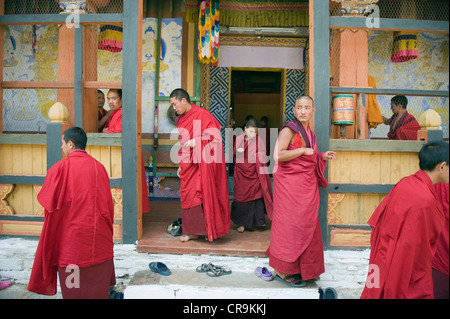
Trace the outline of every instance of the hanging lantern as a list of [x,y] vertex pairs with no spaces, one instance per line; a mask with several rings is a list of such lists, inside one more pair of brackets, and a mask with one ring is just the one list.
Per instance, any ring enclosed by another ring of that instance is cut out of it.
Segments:
[[394,40],[393,53],[391,57],[391,61],[395,63],[404,62],[417,58],[419,54],[417,46],[417,36],[415,33],[407,32],[394,32]]
[[123,48],[123,31],[122,27],[113,25],[100,25],[100,31],[98,41],[98,50],[104,50],[109,51],[114,53],[121,52]]
[[209,64],[215,64],[218,62],[219,52],[219,0],[209,0],[207,1],[201,1],[199,9],[199,21],[198,25],[199,31],[199,42],[198,55],[200,63]]
[[353,125],[354,123],[354,112],[355,114],[354,106],[354,102],[353,95],[344,94],[334,95],[332,99],[333,101],[333,125],[340,125],[340,130],[341,138],[345,138],[346,130],[346,126]]

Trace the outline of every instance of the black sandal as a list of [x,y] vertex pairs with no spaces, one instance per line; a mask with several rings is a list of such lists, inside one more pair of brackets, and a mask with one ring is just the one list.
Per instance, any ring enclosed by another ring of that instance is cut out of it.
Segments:
[[208,271],[207,270],[207,275],[211,277],[219,277],[219,276],[231,274],[232,272],[231,270],[222,266],[214,266],[213,264],[213,268]]

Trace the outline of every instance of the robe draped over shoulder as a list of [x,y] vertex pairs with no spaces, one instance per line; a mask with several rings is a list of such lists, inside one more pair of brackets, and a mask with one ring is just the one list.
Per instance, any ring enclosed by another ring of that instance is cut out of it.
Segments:
[[180,199],[182,208],[191,208],[202,204],[205,220],[205,224],[208,235],[208,240],[211,241],[228,233],[230,228],[230,210],[228,184],[224,157],[222,140],[220,132],[220,125],[213,115],[206,110],[193,104],[190,109],[184,114],[177,117],[176,121],[179,132],[181,145],[194,138],[196,144],[194,148],[181,147],[179,151],[180,167]]
[[[434,297],[431,271],[433,258],[444,223],[444,214],[437,199],[433,183],[423,170],[402,179],[383,200],[374,212],[368,222],[372,229],[368,280],[361,296],[364,299],[422,299]],[[379,271],[379,276],[374,276],[373,270]]]
[[52,166],[48,172],[43,186],[37,197],[38,201],[45,209],[44,223],[37,249],[29,283],[28,290],[45,295],[55,295],[57,287],[57,268],[74,264],[81,268],[88,267],[113,259],[113,230],[114,210],[108,175],[103,165],[85,152],[80,150],[75,150],[70,153],[68,157]]

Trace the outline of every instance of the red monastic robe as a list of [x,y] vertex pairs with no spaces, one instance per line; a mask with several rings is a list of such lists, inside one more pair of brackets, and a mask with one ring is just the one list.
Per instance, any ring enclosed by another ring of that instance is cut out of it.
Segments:
[[104,133],[122,133],[122,107],[119,108],[119,109],[111,113],[111,114],[104,128],[105,129]]
[[[272,187],[270,177],[266,163],[266,153],[264,144],[261,138],[257,135],[255,139],[248,141],[245,140],[245,133],[236,138],[234,151],[235,162],[233,180],[234,178],[234,201],[239,202],[246,202],[258,199],[262,197],[265,205],[267,214],[270,219],[272,218],[273,205],[272,192]],[[236,150],[241,147],[244,148],[244,152],[240,155]]]
[[[310,138],[303,128],[303,134],[300,130],[301,123],[295,120],[287,124],[296,134],[295,138],[303,141],[302,145],[289,144],[288,150],[304,147],[311,147],[316,152],[312,155],[302,155],[290,161],[276,163],[273,176],[273,212],[270,245],[266,252],[269,257],[269,264],[278,271],[293,274],[295,270],[301,274],[303,280],[316,279],[324,270],[323,246],[318,215],[319,205],[319,186],[325,187],[329,184],[323,176],[326,161],[322,159],[323,153],[318,153],[315,134],[310,130]],[[279,263],[296,265],[291,269],[300,268],[289,271],[290,266],[283,266]],[[291,125],[297,122],[297,126]]]
[[38,201],[45,209],[44,223],[36,253],[29,283],[28,290],[45,295],[54,295],[57,290],[57,268],[73,264],[81,268],[88,267],[102,263],[113,258],[113,230],[114,210],[108,175],[103,165],[82,150],[73,150],[68,157],[52,166],[48,172],[43,186],[37,197]]
[[390,129],[388,133],[388,138],[395,140],[417,140],[417,131],[421,129],[421,127],[415,118],[406,111],[401,118],[397,122],[394,127],[395,118],[396,120],[396,115],[392,116],[389,121]]
[[370,260],[369,265],[369,274],[361,298],[366,299],[414,299],[433,298],[432,263],[436,248],[444,223],[444,213],[437,199],[433,183],[427,174],[423,171],[419,171],[413,175],[403,178],[391,191],[374,212],[368,223],[372,227]]
[[211,241],[228,233],[230,228],[230,210],[228,186],[222,140],[220,133],[220,125],[213,115],[206,110],[193,104],[191,109],[176,119],[179,132],[181,146],[191,139],[195,139],[197,145],[193,148],[181,147],[179,151],[180,163],[180,199],[182,208],[191,208],[202,204],[206,228],[208,235],[208,240]]
[[443,228],[437,247],[435,255],[433,260],[432,267],[437,270],[444,274],[449,275],[449,183],[437,183],[435,185],[436,195],[438,200],[441,204],[444,212],[445,218],[444,228]]

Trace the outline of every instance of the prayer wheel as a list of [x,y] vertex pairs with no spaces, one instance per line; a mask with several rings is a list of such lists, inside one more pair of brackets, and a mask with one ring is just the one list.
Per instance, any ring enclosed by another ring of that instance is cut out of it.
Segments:
[[353,95],[345,94],[339,94],[332,97],[333,105],[333,125],[339,125],[340,127],[341,138],[345,138],[346,126],[354,124],[354,114],[355,112]]

